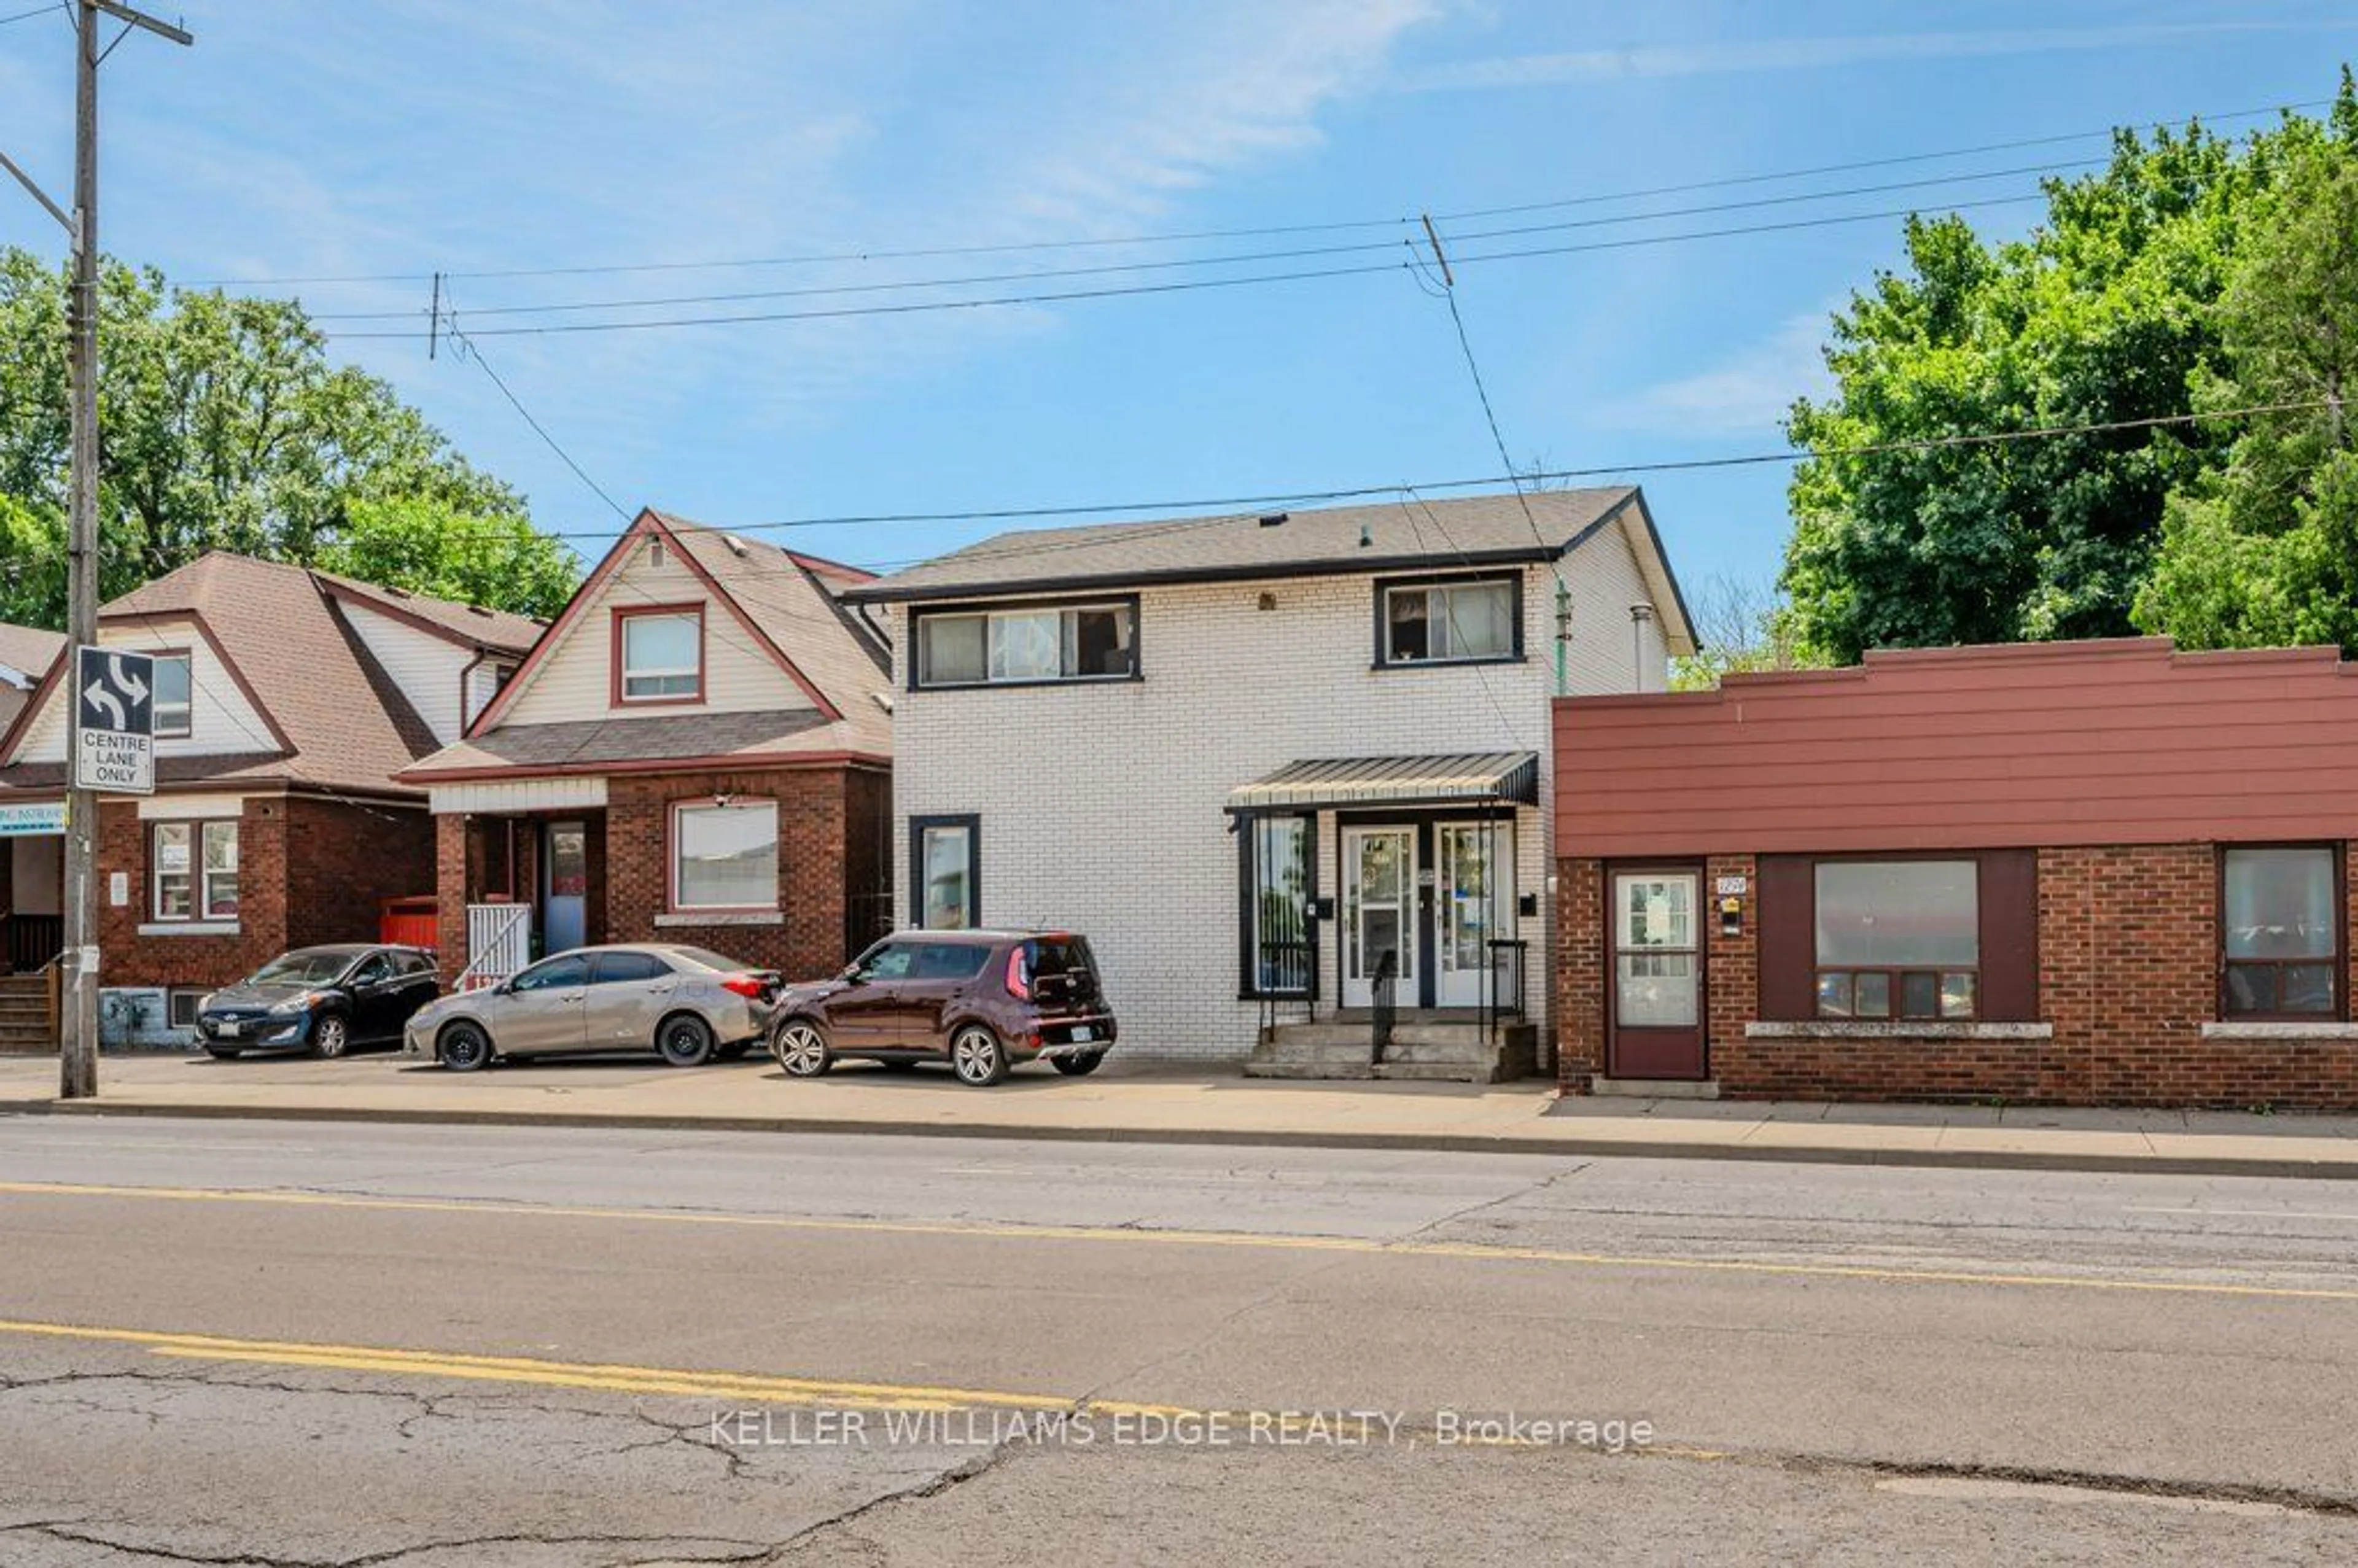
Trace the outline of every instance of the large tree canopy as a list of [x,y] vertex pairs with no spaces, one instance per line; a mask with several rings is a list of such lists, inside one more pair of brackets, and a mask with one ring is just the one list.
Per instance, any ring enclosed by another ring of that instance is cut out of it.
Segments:
[[[570,590],[578,569],[569,550],[533,528],[522,496],[472,466],[380,379],[328,362],[324,341],[297,303],[168,288],[158,274],[110,263],[102,273],[101,476],[102,597],[112,598],[215,548],[337,569],[529,613],[552,614]],[[65,621],[64,515],[69,455],[64,273],[13,247],[0,254],[0,619],[58,628]]]
[[1813,455],[1798,467],[1790,492],[1795,524],[1782,579],[1798,650],[1812,661],[1851,663],[1866,648],[2169,632],[2192,647],[2323,638],[2358,648],[2358,567],[2351,561],[2349,422],[2319,410],[2005,441],[1960,439],[1991,433],[2130,422],[2340,396],[2358,367],[2358,271],[2353,268],[2358,177],[2358,94],[2345,68],[2336,104],[2324,122],[2297,117],[2236,145],[2198,128],[2146,141],[2124,132],[2102,174],[2049,184],[2047,218],[2027,240],[1992,247],[1956,216],[1910,222],[1906,275],[1881,275],[1834,318],[1827,360],[1838,381],[1832,399],[1796,404],[1789,428]]

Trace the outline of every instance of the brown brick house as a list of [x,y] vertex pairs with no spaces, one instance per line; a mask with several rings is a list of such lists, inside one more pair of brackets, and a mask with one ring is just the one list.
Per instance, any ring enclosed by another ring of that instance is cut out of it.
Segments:
[[[146,798],[103,798],[97,827],[102,1007],[113,1037],[172,1038],[201,996],[292,946],[377,937],[384,901],[433,892],[433,838],[423,792],[392,776],[455,735],[472,689],[488,700],[487,673],[515,665],[540,629],[535,622],[365,585],[303,568],[214,552],[103,607],[100,642],[156,657],[157,793]],[[0,837],[0,904],[7,917],[6,968],[24,971],[49,964],[59,947],[66,715],[59,654],[0,741],[0,815],[27,830]]]
[[646,511],[640,514],[463,739],[403,772],[402,783],[428,790],[437,827],[438,908],[445,952],[466,954],[470,982],[507,973],[540,954],[602,941],[667,940],[703,946],[801,979],[827,973],[889,925],[891,737],[889,657],[882,639],[836,597],[868,573]]
[[1693,1086],[1734,1096],[2163,1106],[2358,1108],[2358,1026],[2351,1015],[2353,892],[2358,886],[2358,673],[2331,648],[2180,654],[2166,638],[1872,654],[1855,669],[1732,677],[1715,691],[1557,702],[1560,1065],[1567,1090]]

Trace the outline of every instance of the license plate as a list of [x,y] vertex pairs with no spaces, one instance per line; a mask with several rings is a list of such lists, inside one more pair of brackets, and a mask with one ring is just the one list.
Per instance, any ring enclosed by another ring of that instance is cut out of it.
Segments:
[[226,1038],[237,1037],[243,1031],[243,1025],[239,1022],[232,1021],[224,1021],[215,1024],[215,1032],[220,1037]]
[[1088,1043],[1094,1040],[1093,1029],[1088,1026],[1076,1026],[1072,1030],[1070,1038],[1073,1043]]

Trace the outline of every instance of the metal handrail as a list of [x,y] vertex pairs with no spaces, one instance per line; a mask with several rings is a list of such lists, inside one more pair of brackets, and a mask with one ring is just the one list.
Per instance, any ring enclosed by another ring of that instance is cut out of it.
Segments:
[[1256,945],[1253,989],[1260,1002],[1261,1026],[1264,1036],[1278,1024],[1280,1010],[1289,1004],[1299,1004],[1305,1021],[1314,1017],[1316,998],[1315,946],[1306,938],[1297,941],[1264,940]]
[[1371,1037],[1371,1064],[1381,1065],[1390,1045],[1396,1020],[1396,996],[1399,969],[1397,950],[1388,948],[1379,957],[1371,982],[1372,1016]]
[[[1505,1018],[1523,1019],[1527,1010],[1526,983],[1528,942],[1518,939],[1490,939],[1487,945],[1490,963],[1483,989],[1486,1011],[1481,1022],[1486,1038],[1489,1038],[1499,1022]],[[1510,976],[1510,983],[1501,987],[1500,977],[1502,968]]]

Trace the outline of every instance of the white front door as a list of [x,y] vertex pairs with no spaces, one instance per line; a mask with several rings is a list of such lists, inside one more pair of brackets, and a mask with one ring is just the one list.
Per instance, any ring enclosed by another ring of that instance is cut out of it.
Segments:
[[1416,832],[1412,827],[1344,827],[1340,846],[1344,902],[1343,1007],[1364,1008],[1373,1004],[1375,978],[1389,953],[1399,982],[1394,996],[1401,1006],[1417,1006],[1416,933],[1415,923],[1417,876]]
[[1490,979],[1494,959],[1489,942],[1511,938],[1515,928],[1515,853],[1513,823],[1503,820],[1493,823],[1446,822],[1436,825],[1434,843],[1437,864],[1435,910],[1435,1002],[1437,1006],[1472,1008],[1502,1000]]

